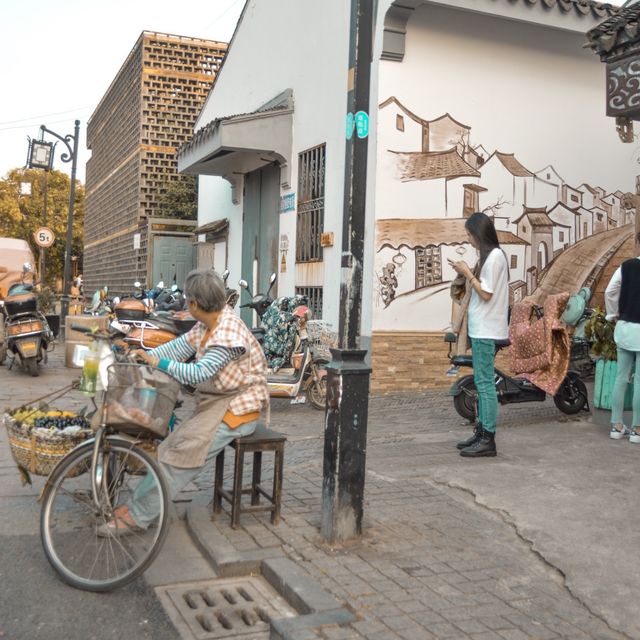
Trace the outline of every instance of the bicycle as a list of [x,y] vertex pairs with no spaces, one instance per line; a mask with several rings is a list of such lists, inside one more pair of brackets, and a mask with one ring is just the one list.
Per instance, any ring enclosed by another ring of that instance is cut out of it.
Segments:
[[[110,591],[126,584],[142,574],[160,552],[168,531],[168,489],[158,464],[143,447],[150,440],[165,437],[181,385],[166,373],[147,365],[115,363],[108,367],[108,384],[101,409],[100,425],[93,439],[79,445],[62,459],[48,477],[43,493],[40,526],[41,539],[46,557],[63,581],[79,589],[100,592]],[[125,536],[109,531],[106,525],[115,518],[115,508],[130,501],[144,482],[144,499],[154,500],[159,514],[150,527]]]

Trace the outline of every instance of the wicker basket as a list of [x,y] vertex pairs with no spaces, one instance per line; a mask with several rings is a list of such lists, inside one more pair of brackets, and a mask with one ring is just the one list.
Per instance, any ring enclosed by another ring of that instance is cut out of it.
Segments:
[[[61,459],[75,447],[94,434],[91,430],[83,430],[77,434],[70,434],[55,433],[44,435],[31,430],[30,428],[15,422],[8,414],[4,414],[3,419],[8,435],[11,452],[16,463],[23,468],[33,474],[47,476]],[[80,468],[76,473],[80,473]]]

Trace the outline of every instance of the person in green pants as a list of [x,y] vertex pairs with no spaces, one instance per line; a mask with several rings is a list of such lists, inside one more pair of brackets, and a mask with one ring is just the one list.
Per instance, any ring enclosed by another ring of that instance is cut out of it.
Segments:
[[[614,333],[614,338],[617,348],[617,371],[612,400],[612,408],[610,438],[618,440],[628,436],[631,443],[640,443],[640,256],[624,262],[614,273],[605,291],[605,303],[608,320],[617,320]],[[633,374],[633,402],[632,427],[628,428],[623,423],[624,400],[628,384]],[[636,243],[640,245],[640,232],[636,237]]]
[[478,395],[478,419],[472,436],[468,439],[458,443],[457,447],[463,457],[491,457],[497,454],[495,439],[497,417],[497,400],[494,369],[496,340],[508,339],[509,270],[506,256],[501,249],[493,221],[485,213],[475,212],[466,220],[465,227],[469,242],[478,251],[478,261],[473,269],[464,261],[448,261],[455,271],[467,279],[467,287],[471,287],[471,295],[468,310],[468,334],[471,340],[474,381]]

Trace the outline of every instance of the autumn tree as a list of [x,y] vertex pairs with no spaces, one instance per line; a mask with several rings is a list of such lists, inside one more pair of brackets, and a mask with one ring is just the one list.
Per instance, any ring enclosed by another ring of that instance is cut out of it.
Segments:
[[186,220],[197,220],[197,185],[195,176],[179,176],[178,179],[170,180],[165,181],[161,186],[157,198],[158,205],[157,216],[165,218],[172,218]]
[[[14,169],[9,172],[4,179],[0,179],[0,236],[24,239],[28,241],[36,258],[40,255],[40,250],[35,242],[33,234],[38,227],[43,226],[44,200],[44,181],[46,176],[47,184],[47,226],[52,229],[55,235],[55,242],[46,252],[46,283],[52,286],[63,278],[70,182],[70,177],[65,173],[56,170],[46,171],[35,169]],[[75,194],[72,255],[78,257],[78,264],[82,263],[84,210],[84,187],[77,182]],[[30,184],[30,194],[22,186]]]

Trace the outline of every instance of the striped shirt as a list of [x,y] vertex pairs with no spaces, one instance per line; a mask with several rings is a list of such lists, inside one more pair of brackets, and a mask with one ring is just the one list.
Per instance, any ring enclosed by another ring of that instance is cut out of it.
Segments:
[[216,346],[209,348],[198,361],[191,363],[184,362],[196,354],[194,347],[187,340],[183,334],[182,336],[153,350],[152,354],[159,358],[159,368],[167,373],[183,384],[194,386],[203,382],[213,377],[230,362],[242,356],[247,351],[242,347],[235,347],[231,348]]
[[[190,379],[197,384],[199,391],[206,393],[227,393],[243,388],[242,392],[233,398],[229,406],[230,410],[236,417],[258,411],[269,404],[269,394],[267,386],[267,364],[261,347],[247,326],[230,308],[225,306],[222,312],[217,326],[210,333],[205,325],[199,322],[186,334],[151,351],[152,355],[168,362],[161,363],[168,373],[181,381]],[[197,362],[189,364],[183,362],[195,355]]]

